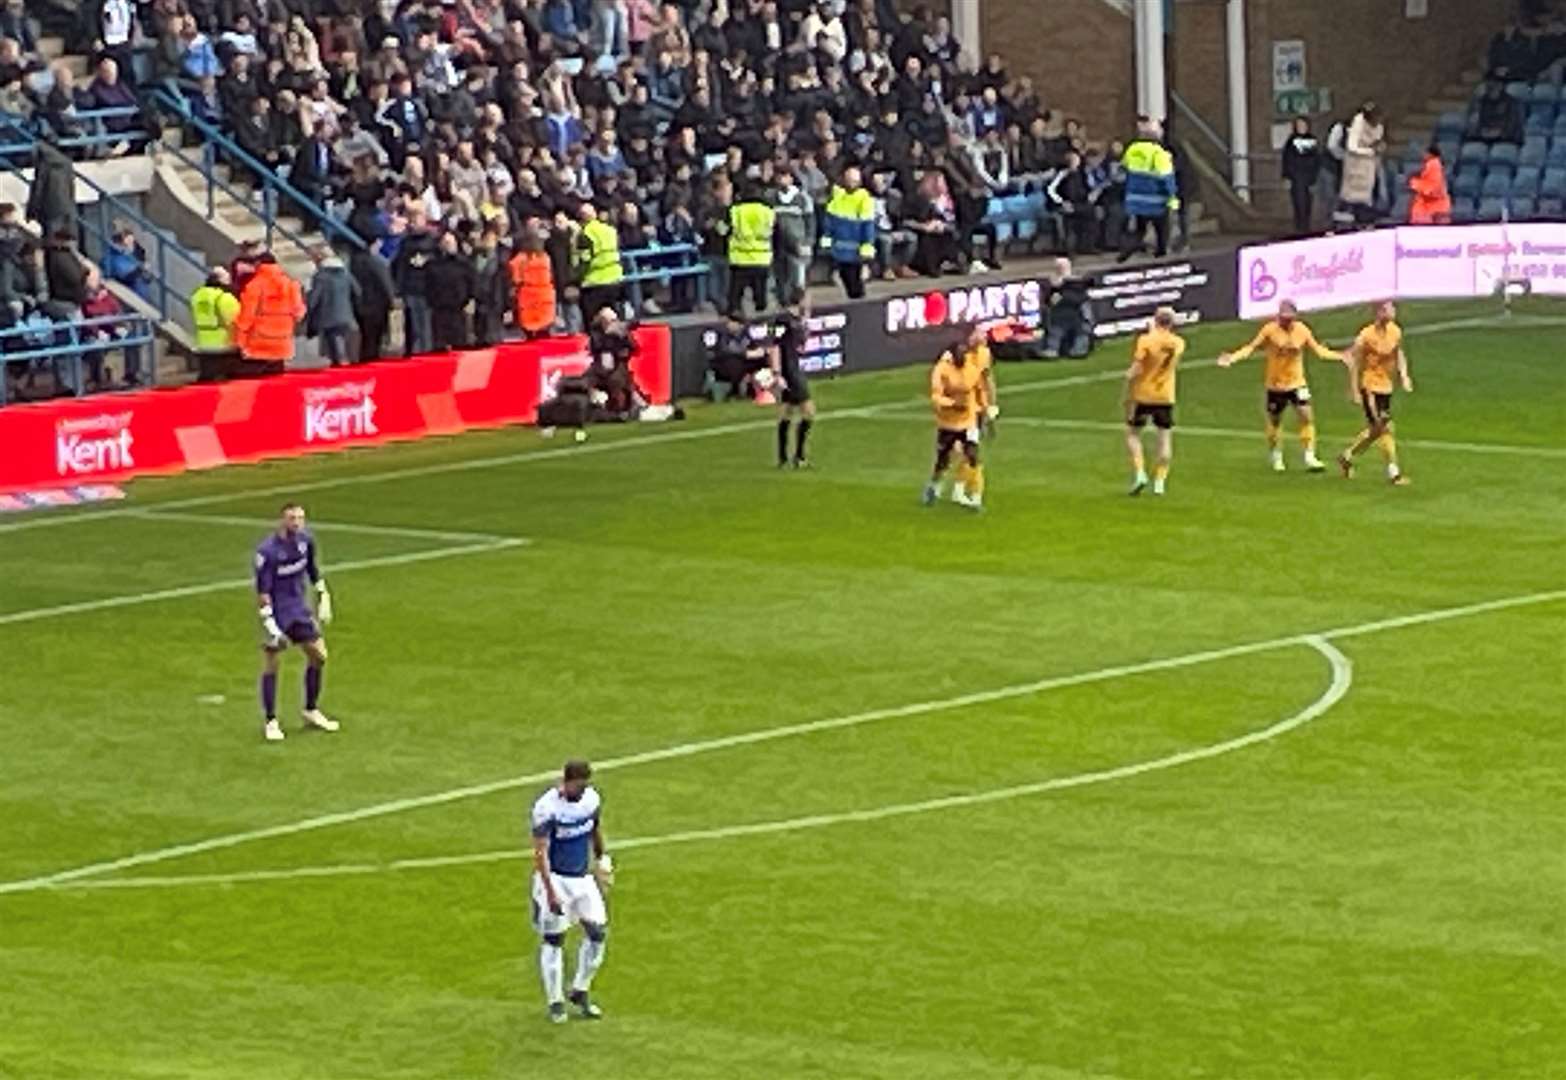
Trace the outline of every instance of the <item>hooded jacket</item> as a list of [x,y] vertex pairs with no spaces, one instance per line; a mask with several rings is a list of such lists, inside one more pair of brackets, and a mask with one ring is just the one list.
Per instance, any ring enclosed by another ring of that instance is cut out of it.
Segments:
[[258,267],[241,295],[241,309],[235,324],[235,341],[245,358],[283,363],[294,358],[294,339],[298,322],[307,314],[301,288],[274,262],[265,262]]
[[331,255],[322,262],[312,280],[307,301],[306,332],[308,336],[318,336],[326,331],[349,330],[357,324],[354,315],[359,287],[340,258]]

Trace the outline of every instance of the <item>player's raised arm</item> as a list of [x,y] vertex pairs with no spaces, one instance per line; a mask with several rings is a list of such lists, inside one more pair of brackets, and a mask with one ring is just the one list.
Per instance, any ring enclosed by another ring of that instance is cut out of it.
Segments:
[[1397,352],[1397,368],[1402,388],[1407,392],[1412,393],[1414,389],[1406,353],[1400,345]]
[[1217,361],[1219,367],[1226,368],[1251,356],[1265,344],[1269,333],[1268,326],[1264,325],[1250,342],[1239,349],[1226,353],[1220,353]]
[[1321,343],[1311,331],[1307,330],[1305,346],[1311,350],[1318,359],[1347,362],[1348,354],[1331,348]]

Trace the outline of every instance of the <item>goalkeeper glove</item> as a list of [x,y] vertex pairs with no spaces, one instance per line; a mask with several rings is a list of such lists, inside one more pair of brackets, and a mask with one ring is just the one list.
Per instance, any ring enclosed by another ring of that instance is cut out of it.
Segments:
[[317,582],[315,587],[317,595],[317,616],[323,624],[331,623],[333,616],[332,601],[323,578]]
[[988,419],[993,420],[997,418],[1000,414],[999,406],[992,404],[987,407],[986,414]]
[[277,622],[270,606],[261,607],[259,612],[263,632],[266,638],[266,645],[270,648],[279,648],[286,644],[286,636]]
[[612,860],[609,854],[605,853],[598,858],[593,872],[601,887],[607,888],[614,884],[614,868]]

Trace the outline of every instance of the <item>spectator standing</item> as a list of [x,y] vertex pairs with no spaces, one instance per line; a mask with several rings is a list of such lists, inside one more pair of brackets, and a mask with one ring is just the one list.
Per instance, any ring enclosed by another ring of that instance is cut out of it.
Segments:
[[1156,256],[1162,258],[1168,254],[1170,227],[1169,214],[1178,201],[1173,162],[1168,150],[1161,144],[1161,124],[1143,117],[1138,126],[1138,139],[1125,149],[1122,159],[1126,172],[1124,203],[1127,225],[1118,261],[1123,262],[1144,249],[1146,229],[1152,225],[1156,239]]
[[506,257],[508,253],[501,243],[497,227],[491,223],[483,228],[475,244],[472,260],[474,279],[473,344],[478,347],[492,346],[502,340],[504,320],[511,303],[511,290]]
[[128,82],[134,84],[132,41],[136,27],[136,17],[131,0],[102,0],[97,16],[95,49],[100,57],[111,59]]
[[1305,236],[1311,232],[1313,192],[1321,171],[1322,150],[1319,142],[1311,130],[1310,120],[1305,117],[1295,117],[1290,137],[1284,146],[1282,157],[1282,174],[1290,189],[1296,235]]
[[389,318],[396,299],[396,289],[389,264],[380,254],[368,247],[355,250],[350,257],[350,272],[357,286],[355,294],[355,318],[360,330],[358,358],[361,362],[379,359],[383,354]]
[[1432,144],[1427,150],[1423,165],[1420,171],[1409,179],[1408,183],[1413,195],[1410,206],[1409,223],[1415,225],[1450,224],[1452,205],[1448,190],[1439,145]]
[[431,296],[435,295],[428,279],[429,268],[437,253],[436,238],[426,226],[423,209],[415,209],[392,263],[392,275],[404,307],[404,356],[410,356],[430,352],[432,347]]
[[329,249],[322,247],[311,253],[316,266],[306,304],[306,336],[319,338],[322,352],[334,368],[350,361],[349,341],[357,327],[354,312],[359,287],[338,255]]
[[1360,225],[1369,225],[1373,219],[1377,189],[1381,181],[1381,153],[1384,147],[1384,128],[1380,110],[1373,101],[1367,101],[1350,123],[1345,139],[1342,184],[1339,197],[1347,213]]
[[50,300],[80,308],[86,293],[86,265],[75,249],[71,233],[60,231],[51,235],[45,242],[45,273]]
[[261,376],[280,374],[295,354],[294,340],[300,320],[306,315],[306,308],[301,288],[278,264],[270,251],[258,256],[256,268],[240,297],[240,311],[235,321],[236,341],[242,356],[240,375]]
[[835,269],[849,298],[856,299],[863,297],[865,292],[866,264],[875,257],[875,215],[873,198],[862,185],[862,177],[859,168],[851,167],[844,170],[842,183],[833,187],[831,197],[826,206],[826,230],[821,244],[829,249]]
[[475,297],[475,274],[471,257],[462,251],[456,233],[447,230],[439,238],[438,251],[427,271],[428,293],[434,301],[431,307],[432,351],[445,352],[467,348],[469,340],[468,314]]
[[803,298],[808,282],[808,270],[815,251],[816,214],[814,205],[808,193],[799,186],[792,167],[784,167],[779,173],[773,199],[777,233],[775,249],[775,270],[777,290],[781,304],[787,306],[799,303]]
[[623,267],[621,262],[617,230],[600,219],[596,207],[584,201],[579,210],[580,227],[577,233],[574,251],[576,271],[580,287],[580,301],[584,321],[593,322],[604,308],[618,309],[622,296]]
[[776,227],[776,211],[764,201],[758,184],[751,180],[741,190],[740,197],[730,209],[730,224],[728,244],[730,275],[727,309],[729,313],[744,317],[744,295],[749,290],[756,314],[764,313],[768,304],[769,280],[774,254],[773,238]]
[[1075,149],[1067,152],[1065,167],[1052,179],[1047,189],[1050,201],[1060,215],[1063,246],[1069,256],[1092,251],[1096,222],[1092,185],[1083,164],[1082,156]]

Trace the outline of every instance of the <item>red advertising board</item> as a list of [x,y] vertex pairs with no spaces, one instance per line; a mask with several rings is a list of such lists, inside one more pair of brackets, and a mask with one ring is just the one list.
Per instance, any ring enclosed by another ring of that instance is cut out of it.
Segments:
[[[581,373],[589,363],[585,337],[507,343],[496,348],[292,374],[278,377],[9,406],[0,411],[0,493],[169,473],[460,432],[471,429],[532,422],[560,375]],[[639,386],[655,404],[669,402],[672,382],[669,328],[645,325],[635,331],[640,351],[631,364]]]

